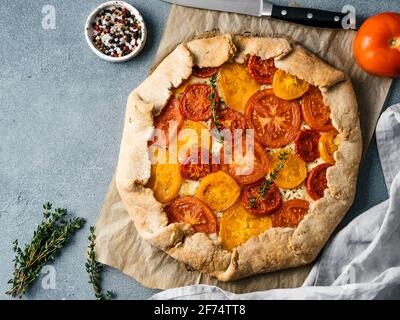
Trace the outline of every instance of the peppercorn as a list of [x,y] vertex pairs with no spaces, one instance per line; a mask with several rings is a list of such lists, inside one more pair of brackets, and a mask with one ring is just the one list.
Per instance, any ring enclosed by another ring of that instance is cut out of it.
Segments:
[[[123,56],[132,52],[136,46],[140,44],[140,40],[142,36],[141,25],[138,21],[127,8],[116,7],[115,6],[104,10],[97,15],[94,22],[92,24],[93,30],[93,41],[96,48],[105,54],[116,57],[117,56]],[[103,37],[109,34],[109,37],[103,38]]]

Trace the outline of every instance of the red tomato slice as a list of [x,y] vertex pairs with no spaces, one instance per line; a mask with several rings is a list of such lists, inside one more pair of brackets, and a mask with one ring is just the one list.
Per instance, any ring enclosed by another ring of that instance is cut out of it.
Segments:
[[[195,121],[204,121],[209,119],[211,115],[211,109],[210,107],[211,103],[209,99],[209,96],[211,92],[211,87],[206,84],[192,84],[186,88],[181,101],[180,109],[185,118]],[[216,91],[214,95],[217,95]]]
[[264,180],[255,183],[244,187],[243,192],[242,199],[242,203],[245,209],[249,212],[257,216],[263,216],[272,214],[280,208],[282,204],[282,198],[278,187],[273,183],[270,185],[269,189],[263,197],[260,196],[260,189],[264,184]]
[[298,133],[295,139],[294,144],[295,142],[295,149],[297,156],[301,159],[306,162],[311,162],[315,160],[320,157],[318,146],[320,135],[318,132],[310,130],[303,130]]
[[212,164],[212,158],[209,150],[202,148],[198,148],[198,152],[191,152],[188,149],[188,154],[182,161],[180,165],[180,169],[182,178],[190,180],[198,180],[203,177],[215,171],[219,170],[219,164]]
[[[265,176],[269,168],[269,158],[263,146],[254,140],[253,154],[251,154],[251,150],[246,150],[246,139],[244,138],[234,142],[237,143],[242,143],[242,156],[239,154],[235,156],[235,144],[230,148],[225,146],[221,151],[222,166],[223,170],[227,172],[241,185],[250,184],[259,180]],[[227,158],[226,155],[230,155],[230,159]]]
[[330,108],[324,103],[322,94],[318,87],[310,86],[310,89],[306,92],[302,98],[301,110],[304,120],[311,129],[324,132],[334,130],[331,120],[330,115]]
[[306,182],[306,188],[309,195],[312,199],[316,201],[324,196],[324,192],[327,187],[327,180],[326,175],[327,169],[332,165],[325,163],[319,165],[312,170],[308,175]]
[[249,74],[258,82],[264,84],[272,84],[274,74],[277,69],[275,66],[273,58],[265,60],[262,60],[260,57],[256,56],[252,56],[248,59],[248,63],[247,65]]
[[272,227],[285,227],[296,228],[301,221],[308,212],[309,208],[309,203],[307,200],[297,199],[292,199],[284,202],[282,208],[271,215],[272,223]]
[[[236,129],[240,129],[244,130],[245,128],[245,120],[244,116],[240,113],[229,108],[227,108],[217,112],[218,120],[217,118],[218,125],[218,129],[229,129],[233,130]],[[215,126],[214,122],[212,122],[211,127],[214,128]]]
[[216,67],[209,67],[199,68],[198,66],[194,66],[192,69],[192,74],[197,77],[202,78],[207,78],[212,76],[216,74],[218,70],[218,68]]
[[217,232],[217,221],[216,217],[209,207],[200,200],[194,197],[188,196],[177,199],[165,207],[165,211],[168,217],[170,223],[184,222],[192,225],[196,233],[197,232],[201,232],[210,234]]
[[271,148],[276,148],[284,146],[294,140],[300,128],[301,120],[301,115],[299,106],[295,100],[291,100],[289,101],[281,99],[275,96],[272,89],[264,89],[254,94],[249,100],[246,105],[245,113],[246,123],[247,127],[255,130],[255,138],[264,145]]
[[[154,118],[154,126],[155,128],[163,130],[165,135],[167,145],[169,143],[169,139],[176,135],[183,122],[183,115],[181,114],[179,106],[180,106],[179,100],[175,96],[171,96],[167,104],[159,115]],[[172,127],[173,131],[169,133],[170,122],[175,123],[177,127],[176,128]],[[158,139],[155,135],[152,139],[152,143],[156,143]]]

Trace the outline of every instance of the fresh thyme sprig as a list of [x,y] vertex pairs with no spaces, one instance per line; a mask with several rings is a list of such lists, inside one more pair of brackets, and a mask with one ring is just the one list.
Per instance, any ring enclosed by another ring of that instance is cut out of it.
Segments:
[[249,204],[251,208],[257,208],[257,204],[256,199],[255,197],[250,197],[248,200],[248,204]]
[[216,95],[215,91],[216,89],[216,83],[217,79],[216,75],[215,75],[210,78],[209,83],[210,88],[211,86],[211,91],[208,97],[209,100],[211,104],[210,103],[211,114],[213,125],[218,131],[218,136],[217,138],[220,143],[222,143],[224,138],[221,132],[220,128],[221,124],[219,121],[220,116],[219,116],[217,108],[219,107],[219,104]]
[[94,293],[95,291],[95,296],[97,300],[109,300],[115,297],[115,293],[109,290],[103,293],[101,286],[101,272],[104,266],[101,262],[96,261],[95,248],[96,238],[95,231],[95,227],[91,226],[90,229],[90,234],[88,238],[89,242],[88,249],[88,256],[87,261],[85,265],[86,266],[86,270],[89,276],[89,283],[93,284]]
[[277,176],[280,170],[282,170],[285,164],[286,158],[287,160],[288,152],[286,151],[282,152],[278,155],[279,162],[275,169],[269,174],[269,178],[266,177],[264,184],[259,188],[260,194],[259,194],[261,198],[264,198],[266,194],[269,190],[271,185],[277,178]]
[[[279,171],[283,169],[288,156],[288,152],[286,151],[281,151],[278,156],[279,162],[275,169],[267,176],[265,178],[264,184],[259,187],[259,192],[258,199],[263,199],[269,190],[272,184],[277,178]],[[249,206],[253,208],[257,208],[257,198],[253,197],[249,197],[248,202]]]
[[14,263],[13,279],[11,279],[7,282],[13,286],[5,293],[10,295],[22,297],[28,288],[38,277],[43,266],[48,262],[54,260],[57,253],[69,240],[75,231],[81,228],[84,223],[84,219],[75,217],[69,220],[63,219],[67,214],[67,210],[58,208],[51,212],[52,204],[48,202],[43,205],[43,219],[34,232],[31,242],[23,247],[19,247],[18,240],[13,241],[13,250],[15,254]]

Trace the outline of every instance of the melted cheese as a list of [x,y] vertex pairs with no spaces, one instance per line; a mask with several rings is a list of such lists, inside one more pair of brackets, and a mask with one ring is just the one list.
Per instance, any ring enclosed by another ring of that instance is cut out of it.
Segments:
[[307,191],[304,183],[302,183],[299,187],[291,189],[280,189],[283,201],[285,201],[293,199],[303,199],[311,201],[307,193]]
[[323,158],[318,158],[314,161],[309,163],[307,163],[307,171],[309,172],[318,165],[323,163],[325,162],[321,159]]
[[218,139],[213,139],[212,144],[211,150],[212,154],[218,155],[217,154],[219,153],[223,146],[224,145],[217,140]]
[[268,89],[272,88],[272,85],[268,84],[263,84],[262,86],[261,84],[260,90]]
[[310,129],[312,129],[303,121],[300,128],[301,130]]
[[223,214],[223,211],[216,211],[215,214],[218,219],[222,218]]
[[182,184],[179,192],[179,196],[183,197],[184,196],[194,196],[199,185],[199,181],[188,180],[184,180]]
[[215,233],[211,234],[208,234],[209,239],[213,240],[214,241],[220,240],[219,239],[219,234]]

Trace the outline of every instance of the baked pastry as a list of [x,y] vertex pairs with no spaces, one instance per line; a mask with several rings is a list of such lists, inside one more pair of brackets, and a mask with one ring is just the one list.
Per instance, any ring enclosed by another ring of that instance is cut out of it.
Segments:
[[124,129],[118,163],[116,180],[118,191],[142,238],[187,265],[222,281],[228,281],[260,273],[304,265],[314,260],[353,202],[362,146],[356,98],[350,81],[344,73],[332,67],[289,38],[260,37],[220,34],[181,43],[164,59],[147,79],[130,94],[127,104]]

